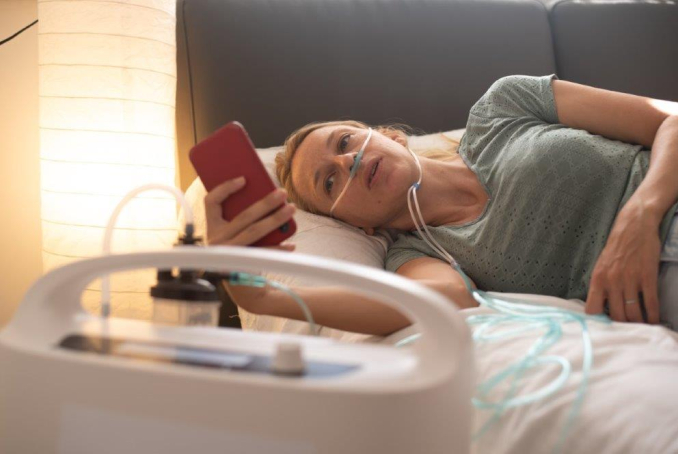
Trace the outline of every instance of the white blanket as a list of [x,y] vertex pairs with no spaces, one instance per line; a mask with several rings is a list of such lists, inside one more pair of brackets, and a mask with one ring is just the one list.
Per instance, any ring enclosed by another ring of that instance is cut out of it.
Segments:
[[[678,453],[678,334],[662,327],[642,324],[618,323],[605,324],[588,322],[593,343],[594,361],[589,383],[581,409],[560,452],[569,453]],[[562,339],[547,352],[565,357],[572,364],[572,372],[564,387],[553,396],[536,403],[506,411],[499,421],[474,444],[474,453],[508,454],[543,453],[552,452],[563,429],[581,382],[583,346],[580,325],[574,323],[564,326]],[[478,382],[486,380],[523,355],[539,334],[531,333],[514,339],[476,346]],[[561,372],[557,366],[546,366],[529,374],[520,394],[532,392],[546,385]],[[584,311],[581,301],[533,295],[505,294],[520,299],[543,302],[572,310]],[[488,411],[476,411],[475,427],[477,431],[490,415]],[[492,311],[482,307],[462,311],[466,317]]]

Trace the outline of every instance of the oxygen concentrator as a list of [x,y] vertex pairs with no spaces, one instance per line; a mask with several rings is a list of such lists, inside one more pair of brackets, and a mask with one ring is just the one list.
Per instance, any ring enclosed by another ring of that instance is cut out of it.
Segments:
[[[449,300],[436,292],[405,278],[373,268],[306,255],[239,247],[178,247],[171,251],[110,255],[76,262],[49,272],[31,287],[10,323],[0,334],[0,452],[5,454],[156,453],[274,453],[278,454],[333,453],[468,453],[472,428],[473,346],[468,328]],[[379,344],[348,344],[324,338],[201,327],[175,327],[143,321],[102,317],[85,312],[80,302],[83,289],[100,275],[137,268],[178,268],[233,269],[255,272],[263,270],[309,277],[328,284],[345,286],[400,310],[421,328],[422,337],[414,345],[401,349]]]

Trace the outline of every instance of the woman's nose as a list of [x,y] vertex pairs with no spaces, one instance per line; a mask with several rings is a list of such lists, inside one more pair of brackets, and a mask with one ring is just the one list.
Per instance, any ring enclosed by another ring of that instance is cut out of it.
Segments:
[[339,167],[348,174],[350,173],[356,163],[357,153],[358,152],[348,153],[336,156],[339,161]]

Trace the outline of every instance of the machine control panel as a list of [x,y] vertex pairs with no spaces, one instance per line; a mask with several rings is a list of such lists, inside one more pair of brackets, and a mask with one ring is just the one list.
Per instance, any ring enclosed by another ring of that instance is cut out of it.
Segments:
[[282,344],[273,357],[217,349],[201,348],[176,344],[74,334],[65,337],[59,342],[58,347],[69,350],[146,361],[176,364],[186,366],[224,369],[249,373],[271,374],[305,378],[332,378],[346,374],[358,369],[358,365],[329,363],[314,361],[303,361],[299,344]]

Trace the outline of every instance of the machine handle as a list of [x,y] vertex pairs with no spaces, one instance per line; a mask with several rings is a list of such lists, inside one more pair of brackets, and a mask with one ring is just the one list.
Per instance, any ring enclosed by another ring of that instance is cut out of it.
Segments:
[[372,298],[377,299],[401,311],[420,326],[422,336],[415,344],[415,350],[421,362],[425,364],[440,363],[441,358],[470,351],[471,345],[470,331],[459,313],[443,295],[413,281],[385,271],[348,262],[303,254],[248,247],[220,246],[205,248],[194,246],[180,246],[168,251],[108,255],[75,262],[53,270],[41,278],[30,288],[16,314],[6,329],[27,335],[31,332],[37,333],[54,325],[57,318],[68,322],[77,314],[84,312],[80,300],[81,294],[90,282],[104,274],[138,268],[169,268],[174,267],[223,270],[228,269],[250,272],[258,272],[263,269],[281,273],[313,278],[325,283],[344,286]]

